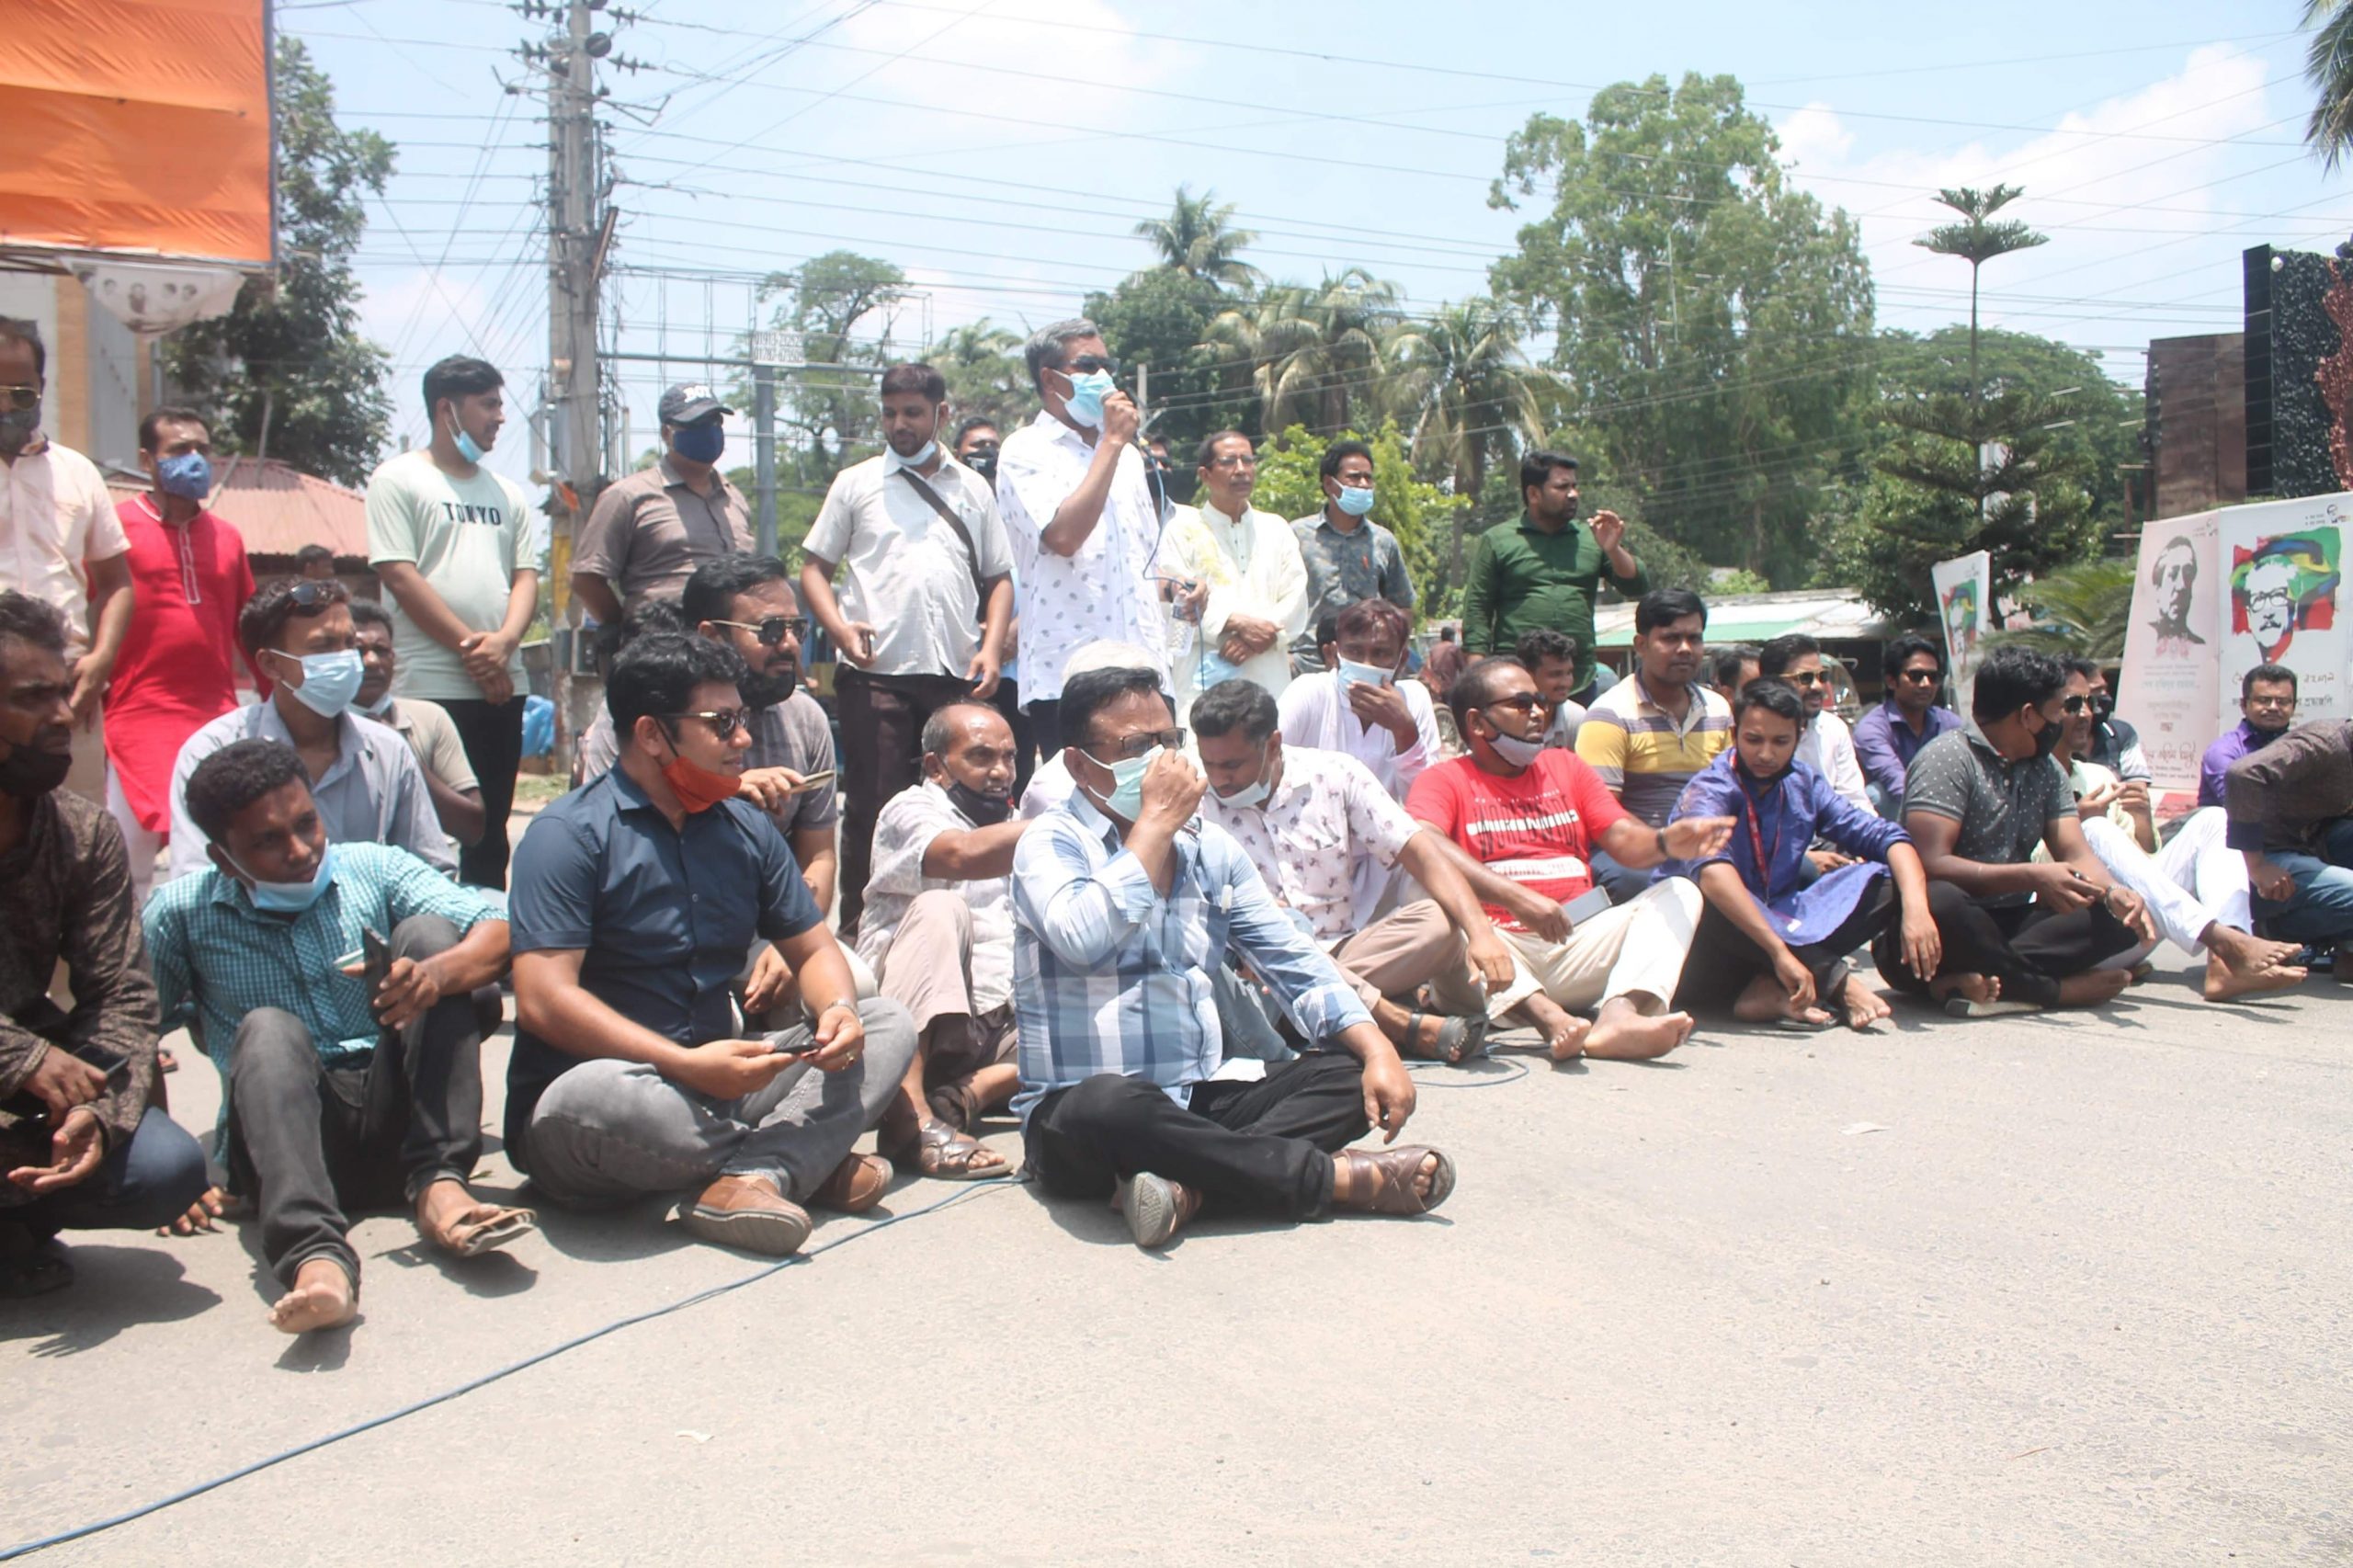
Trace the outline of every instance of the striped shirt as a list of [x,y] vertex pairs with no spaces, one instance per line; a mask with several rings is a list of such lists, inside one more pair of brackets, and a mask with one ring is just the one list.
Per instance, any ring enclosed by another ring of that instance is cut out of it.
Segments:
[[1695,683],[1689,688],[1691,699],[1679,721],[1650,699],[1638,673],[1597,698],[1577,732],[1576,752],[1630,812],[1653,827],[1664,827],[1688,782],[1732,744],[1733,721],[1729,704],[1710,687]]
[[1211,976],[1231,948],[1247,960],[1308,1040],[1318,1044],[1370,1017],[1334,965],[1277,904],[1241,846],[1220,826],[1199,822],[1176,837],[1171,890],[1164,898],[1116,828],[1083,794],[1074,794],[1022,835],[1012,871],[1016,920],[1014,985],[1021,1089],[1012,1105],[1024,1122],[1044,1096],[1108,1072],[1161,1085],[1178,1104],[1189,1104],[1191,1086],[1212,1076],[1223,1062],[1223,1043]]

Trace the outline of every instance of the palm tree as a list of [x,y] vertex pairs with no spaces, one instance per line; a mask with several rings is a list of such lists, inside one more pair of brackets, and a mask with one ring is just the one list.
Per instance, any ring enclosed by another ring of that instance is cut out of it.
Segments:
[[2014,595],[2031,611],[2033,627],[1997,633],[1988,642],[2016,642],[2058,655],[2077,654],[2107,664],[2122,659],[2136,574],[2134,562],[2129,558],[2104,557],[2057,569],[2019,585]]
[[[1415,462],[1426,472],[1442,469],[1451,474],[1455,494],[1478,498],[1492,462],[1510,460],[1519,442],[1540,443],[1545,432],[1541,392],[1552,377],[1530,364],[1522,348],[1518,319],[1509,306],[1486,297],[1443,305],[1427,324],[1402,326],[1387,345],[1396,374],[1392,410],[1410,431]],[[1464,516],[1458,515],[1451,548],[1459,578]]]
[[1327,437],[1350,427],[1352,405],[1360,395],[1378,403],[1376,386],[1388,366],[1387,345],[1401,322],[1396,286],[1354,267],[1312,289],[1292,285],[1278,286],[1222,311],[1208,326],[1203,357],[1228,367],[1229,385],[1245,381],[1260,401],[1262,427],[1270,436],[1296,423]]
[[2327,169],[2334,172],[2346,150],[2353,144],[2353,5],[2344,0],[2307,0],[2302,25],[2314,30],[2307,53],[2306,74],[2318,97],[2307,126],[2306,141],[2320,153]]
[[1150,241],[1160,253],[1163,266],[1221,288],[1246,292],[1259,282],[1263,275],[1254,267],[1239,259],[1238,253],[1258,238],[1255,232],[1233,227],[1233,204],[1216,205],[1213,191],[1206,191],[1199,198],[1191,198],[1188,186],[1178,186],[1169,216],[1138,222],[1133,233]]
[[2048,243],[2048,236],[2033,232],[2028,224],[2018,221],[1987,222],[1991,215],[2023,193],[2020,187],[1998,185],[1984,192],[1972,187],[1947,188],[1938,193],[1938,201],[1961,213],[1967,222],[1941,226],[1914,244],[1939,254],[1962,257],[1972,265],[1970,398],[1973,403],[1982,398],[1978,358],[1979,309],[1979,274],[1984,263],[1997,256]]

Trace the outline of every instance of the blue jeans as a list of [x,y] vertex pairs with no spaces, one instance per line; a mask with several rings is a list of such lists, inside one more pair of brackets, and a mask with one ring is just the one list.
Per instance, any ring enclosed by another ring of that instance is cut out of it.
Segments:
[[2284,904],[2252,895],[2251,912],[2273,937],[2322,946],[2353,938],[2353,819],[2339,819],[2323,834],[2323,855],[2272,851],[2266,857],[2294,878],[2297,896]]
[[83,1182],[20,1205],[0,1208],[0,1223],[12,1221],[24,1225],[36,1238],[46,1239],[63,1230],[151,1230],[185,1214],[210,1186],[204,1155],[197,1141],[160,1108],[148,1107],[131,1138],[112,1147],[95,1172]]
[[1624,904],[1641,896],[1652,883],[1653,874],[1650,869],[1632,869],[1622,865],[1605,852],[1596,848],[1589,857],[1589,867],[1595,882],[1607,892],[1614,904]]

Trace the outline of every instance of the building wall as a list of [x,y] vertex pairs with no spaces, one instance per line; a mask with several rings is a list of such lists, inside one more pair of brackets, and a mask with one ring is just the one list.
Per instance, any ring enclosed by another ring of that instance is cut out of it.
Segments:
[[2154,487],[2150,516],[2168,518],[2244,501],[2247,496],[2245,335],[2234,333],[2153,340],[2150,350],[2146,406]]
[[0,314],[35,322],[48,351],[44,427],[53,438],[105,465],[134,470],[137,465],[137,425],[145,405],[142,392],[142,368],[151,361],[147,347],[115,317],[93,306],[85,287],[74,278],[51,274],[0,271]]

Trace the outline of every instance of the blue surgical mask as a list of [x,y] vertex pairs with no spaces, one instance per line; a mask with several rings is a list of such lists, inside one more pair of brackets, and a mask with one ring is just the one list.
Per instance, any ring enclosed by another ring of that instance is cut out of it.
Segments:
[[467,463],[480,465],[487,452],[457,420],[453,412],[452,423],[454,446],[461,457]]
[[1258,778],[1252,783],[1230,794],[1222,794],[1217,798],[1226,806],[1242,809],[1252,809],[1262,805],[1270,797],[1271,786],[1267,778],[1268,760],[1262,751]]
[[673,451],[679,457],[703,463],[714,463],[724,451],[726,432],[717,420],[709,423],[685,426],[675,429],[671,443]]
[[370,718],[381,719],[387,712],[394,700],[392,693],[388,689],[380,698],[371,703],[354,703],[358,710]]
[[213,483],[212,469],[208,459],[202,452],[193,451],[163,458],[156,462],[157,487],[166,494],[201,502],[209,495]]
[[926,441],[924,447],[913,455],[898,459],[903,467],[920,468],[933,461],[939,449],[936,440]]
[[1157,745],[1142,756],[1104,763],[1090,753],[1084,754],[1111,770],[1115,786],[1110,795],[1099,801],[1111,815],[1131,823],[1141,815],[1142,778],[1153,762],[1166,749]]
[[1099,429],[1103,424],[1105,398],[1116,389],[1114,380],[1109,372],[1097,370],[1069,376],[1073,388],[1066,401],[1066,409],[1072,418],[1089,429]]
[[1392,678],[1392,671],[1387,668],[1340,658],[1337,662],[1337,673],[1343,686],[1357,684],[1384,685]]
[[324,893],[332,880],[336,846],[331,842],[322,856],[317,869],[310,882],[286,883],[264,881],[241,866],[236,869],[253,881],[249,894],[256,908],[263,912],[299,915],[312,907]]
[[1359,487],[1342,487],[1336,498],[1336,504],[1345,514],[1358,517],[1366,517],[1373,507],[1376,494],[1371,486]]
[[[366,676],[360,653],[353,648],[338,652],[304,655],[299,659],[304,674],[301,686],[289,685],[289,690],[301,703],[324,717],[334,718],[347,711]],[[294,657],[281,653],[279,658]]]

